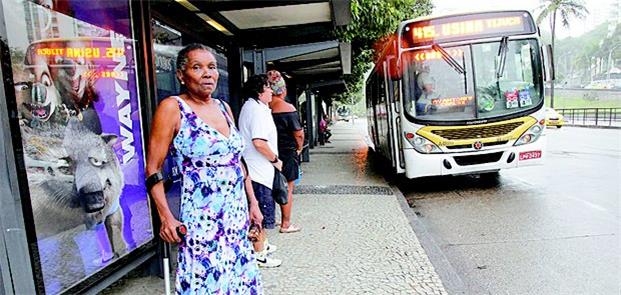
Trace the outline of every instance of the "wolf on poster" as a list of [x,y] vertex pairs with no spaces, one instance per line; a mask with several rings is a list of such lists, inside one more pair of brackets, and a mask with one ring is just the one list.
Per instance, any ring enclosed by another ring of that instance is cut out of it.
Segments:
[[[47,294],[61,293],[153,238],[153,233],[144,180],[144,163],[140,112],[135,73],[134,44],[130,34],[129,22],[123,23],[127,28],[118,29],[119,21],[105,29],[84,21],[89,14],[78,10],[85,4],[72,6],[72,1],[48,1],[42,4],[23,0],[2,0],[10,50],[16,101],[33,216],[43,283]],[[90,17],[101,19],[129,19],[129,4],[118,0],[110,13]],[[69,16],[54,10],[53,4],[59,4],[76,15]],[[72,17],[79,15],[81,20]]]

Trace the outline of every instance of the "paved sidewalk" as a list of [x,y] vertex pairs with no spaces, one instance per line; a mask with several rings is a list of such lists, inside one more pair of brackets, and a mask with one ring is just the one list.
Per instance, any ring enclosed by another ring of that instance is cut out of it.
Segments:
[[[365,125],[339,122],[332,129],[332,143],[311,150],[311,162],[303,164],[303,178],[294,195],[293,204],[293,222],[303,228],[300,233],[282,234],[275,230],[268,230],[269,241],[280,248],[272,255],[284,261],[279,268],[268,269],[262,268],[262,275],[266,294],[447,294],[439,277],[420,244],[400,204],[401,195],[395,195],[392,189],[377,172],[370,169],[367,159],[367,146],[363,139]],[[106,290],[107,294],[148,294],[161,293],[163,284],[159,278],[140,278],[126,281]]]

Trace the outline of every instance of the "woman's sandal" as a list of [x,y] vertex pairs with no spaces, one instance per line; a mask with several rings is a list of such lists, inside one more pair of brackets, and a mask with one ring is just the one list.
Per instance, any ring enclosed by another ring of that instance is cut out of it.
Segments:
[[283,228],[281,227],[279,231],[281,233],[293,233],[298,232],[302,229],[301,228],[293,224],[290,224],[289,227],[285,228]]

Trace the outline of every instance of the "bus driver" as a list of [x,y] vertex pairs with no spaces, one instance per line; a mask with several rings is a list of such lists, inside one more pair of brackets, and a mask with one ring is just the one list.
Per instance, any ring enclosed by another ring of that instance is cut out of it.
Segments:
[[415,105],[416,109],[416,114],[427,114],[434,110],[432,103],[432,99],[438,98],[439,94],[435,91],[436,83],[435,78],[431,76],[430,71],[429,65],[422,63],[417,63],[416,88],[416,101]]

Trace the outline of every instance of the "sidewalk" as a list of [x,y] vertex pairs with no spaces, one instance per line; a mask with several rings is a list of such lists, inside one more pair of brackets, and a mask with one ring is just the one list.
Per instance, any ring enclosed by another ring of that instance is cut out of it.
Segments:
[[[380,174],[370,169],[367,159],[367,146],[363,139],[364,120],[354,125],[350,122],[340,122],[332,127],[332,143],[311,150],[311,162],[303,164],[303,177],[300,185],[295,190],[293,202],[293,222],[303,228],[301,232],[289,234],[280,234],[277,229],[267,231],[270,243],[277,245],[279,249],[273,256],[283,260],[283,264],[277,268],[261,270],[266,294],[447,294],[444,287],[415,234],[400,204],[400,195],[396,195]],[[127,279],[106,290],[105,294],[149,294],[162,293],[163,282],[158,278]]]

